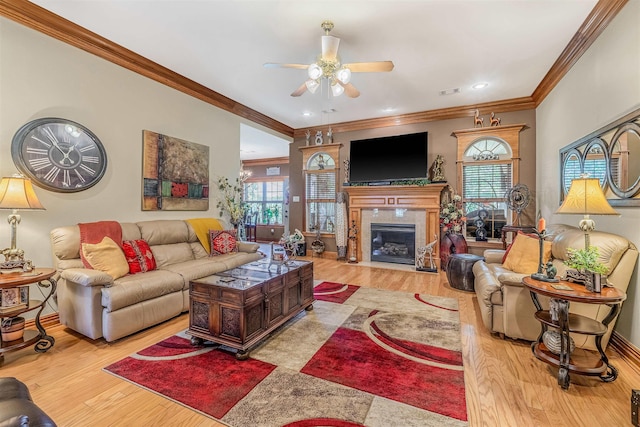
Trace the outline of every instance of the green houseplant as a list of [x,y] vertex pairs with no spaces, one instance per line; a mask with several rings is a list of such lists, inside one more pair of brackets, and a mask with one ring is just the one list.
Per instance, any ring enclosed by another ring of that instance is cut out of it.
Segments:
[[569,267],[575,269],[582,273],[589,271],[590,272],[601,274],[607,274],[608,269],[605,265],[598,261],[599,254],[598,247],[590,246],[585,249],[578,249],[568,248],[568,258],[564,263]]
[[602,287],[602,275],[608,274],[608,268],[598,260],[599,252],[597,247],[589,246],[588,248],[582,249],[578,249],[568,248],[568,258],[565,262],[566,265],[575,271],[567,270],[567,280],[572,281],[580,282],[584,283],[587,290],[594,292],[600,292]]

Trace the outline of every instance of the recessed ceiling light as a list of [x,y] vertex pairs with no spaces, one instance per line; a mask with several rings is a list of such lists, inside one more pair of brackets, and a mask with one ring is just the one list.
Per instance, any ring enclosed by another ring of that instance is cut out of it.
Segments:
[[322,113],[324,113],[328,114],[337,112],[337,110],[333,108],[329,108],[331,109],[322,110]]
[[304,115],[302,116],[308,117],[312,115],[312,113],[308,111],[306,111],[302,113]]
[[391,112],[395,111],[395,108],[393,107],[387,107],[382,110],[384,112]]
[[477,83],[471,86],[472,89],[481,89],[486,88],[489,84],[485,82],[480,82],[482,83]]
[[451,89],[442,90],[438,93],[442,96],[445,95],[452,95],[458,93],[460,93],[460,88],[453,88]]

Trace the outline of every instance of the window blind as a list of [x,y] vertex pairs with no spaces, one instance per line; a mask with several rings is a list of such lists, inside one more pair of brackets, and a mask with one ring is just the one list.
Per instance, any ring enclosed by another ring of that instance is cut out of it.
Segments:
[[463,198],[467,201],[475,199],[503,199],[506,192],[512,185],[512,163],[491,164],[483,163],[481,164],[471,164],[463,166]]
[[336,192],[336,175],[334,171],[329,172],[306,173],[306,194],[307,200],[335,200]]

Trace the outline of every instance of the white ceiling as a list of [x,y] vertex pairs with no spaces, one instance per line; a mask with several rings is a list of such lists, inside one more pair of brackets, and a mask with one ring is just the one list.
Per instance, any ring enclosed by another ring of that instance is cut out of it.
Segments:
[[[596,4],[597,0],[358,0],[287,0],[31,0],[39,5],[213,90],[293,128],[300,128],[402,114],[530,96]],[[360,98],[330,97],[327,92],[291,97],[290,93],[306,80],[306,69],[264,69],[265,62],[312,63],[320,52],[321,23],[329,19],[336,25],[331,34],[341,39],[338,53],[344,63],[392,60],[396,66],[390,73],[354,73],[351,83],[361,91]],[[471,85],[484,81],[490,85],[483,90],[472,90]],[[458,94],[441,96],[439,91],[460,88]],[[321,113],[334,108],[334,114]]]

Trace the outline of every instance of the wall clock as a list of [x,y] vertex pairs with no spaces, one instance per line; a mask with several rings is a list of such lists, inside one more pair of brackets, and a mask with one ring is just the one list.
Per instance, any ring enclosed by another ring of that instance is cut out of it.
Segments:
[[43,118],[34,120],[22,126],[13,137],[11,150],[14,163],[19,170],[34,181],[34,183],[46,189],[59,192],[78,192],[89,188],[96,184],[104,175],[107,165],[107,159],[105,149],[97,136],[84,126],[70,120],[59,118]]

